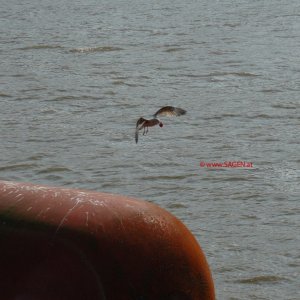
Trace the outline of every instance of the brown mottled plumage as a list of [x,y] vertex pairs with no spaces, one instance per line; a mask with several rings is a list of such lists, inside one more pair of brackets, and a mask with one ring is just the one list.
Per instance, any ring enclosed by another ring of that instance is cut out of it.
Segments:
[[187,112],[185,110],[177,107],[167,106],[165,106],[158,110],[154,115],[154,117],[161,116],[178,116],[183,115]]
[[163,124],[158,118],[158,116],[178,116],[183,115],[187,112],[185,110],[177,107],[167,106],[160,108],[155,114],[154,114],[152,119],[146,119],[142,117],[138,119],[137,124],[136,122],[135,140],[137,144],[138,142],[138,138],[139,130],[144,129],[143,134],[143,135],[147,134],[148,130],[148,127],[152,127],[158,125],[163,128]]

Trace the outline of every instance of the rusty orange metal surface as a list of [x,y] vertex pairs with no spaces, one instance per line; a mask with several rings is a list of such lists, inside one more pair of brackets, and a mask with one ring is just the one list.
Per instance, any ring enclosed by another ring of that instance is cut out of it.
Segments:
[[204,254],[194,237],[181,221],[160,207],[145,201],[122,196],[90,191],[52,187],[23,183],[0,181],[0,283],[1,299],[12,300],[42,299],[46,300],[69,299],[146,300],[150,299],[177,300],[193,299],[202,300],[215,300],[214,289],[211,273]]

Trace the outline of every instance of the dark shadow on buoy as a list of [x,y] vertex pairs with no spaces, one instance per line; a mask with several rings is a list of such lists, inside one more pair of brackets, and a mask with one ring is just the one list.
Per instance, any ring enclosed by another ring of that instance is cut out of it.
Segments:
[[177,218],[156,205],[140,200],[122,196],[89,191],[53,187],[4,181],[0,182],[0,298],[7,300],[27,300],[31,299],[56,300],[80,299],[99,300],[150,300],[183,300],[187,299],[208,300],[215,300],[213,282],[207,261],[199,245],[192,234]]

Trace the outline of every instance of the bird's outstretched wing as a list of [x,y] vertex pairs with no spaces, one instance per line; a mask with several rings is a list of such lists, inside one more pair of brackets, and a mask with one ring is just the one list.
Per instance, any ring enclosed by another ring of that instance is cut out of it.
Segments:
[[178,116],[186,114],[186,110],[176,107],[169,106],[165,106],[158,110],[154,115],[154,117],[163,116]]
[[143,128],[143,126],[146,121],[146,119],[145,119],[141,117],[142,118],[139,118],[136,124],[135,136],[135,140],[137,144],[138,142],[138,140],[139,130]]

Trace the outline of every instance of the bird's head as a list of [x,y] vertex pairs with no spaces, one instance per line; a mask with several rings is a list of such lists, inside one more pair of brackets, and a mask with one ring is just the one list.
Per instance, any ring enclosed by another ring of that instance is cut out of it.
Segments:
[[160,121],[159,125],[162,129],[163,126],[163,123],[161,122]]

